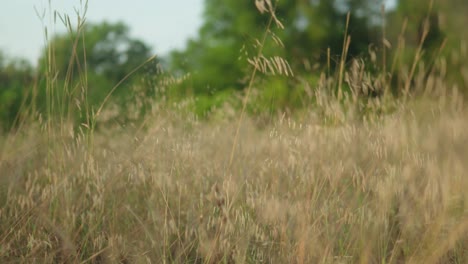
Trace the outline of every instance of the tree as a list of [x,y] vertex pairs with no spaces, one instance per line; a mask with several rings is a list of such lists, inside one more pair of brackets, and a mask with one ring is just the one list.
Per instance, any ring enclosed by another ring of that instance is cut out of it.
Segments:
[[[84,95],[77,95],[83,87],[87,88],[87,102],[91,107],[95,107],[102,103],[104,99],[115,85],[145,61],[151,56],[151,48],[141,40],[130,37],[128,27],[122,23],[110,23],[104,22],[99,24],[86,24],[76,32],[58,35],[52,38],[42,54],[40,61],[40,71],[46,73],[51,78],[57,78],[60,96],[79,97]],[[129,85],[120,87],[115,91],[116,97],[124,98],[130,95]],[[138,78],[138,74],[134,74],[126,83],[131,83]],[[43,97],[45,92],[43,87]]]
[[[423,72],[426,80],[429,76],[440,76],[447,83],[455,84],[467,93],[468,79],[462,76],[466,69],[466,62],[468,55],[466,55],[468,35],[464,30],[459,29],[468,22],[467,12],[468,8],[468,2],[463,0],[438,0],[431,1],[421,0],[405,1],[398,1],[396,10],[391,14],[389,24],[389,30],[392,36],[392,42],[397,43],[397,36],[399,35],[404,22],[406,20],[406,30],[403,36],[405,45],[401,56],[398,61],[403,73],[399,76],[406,76],[408,71],[408,65],[412,64],[416,57],[419,59],[415,72]],[[420,56],[416,56],[416,51],[421,47]],[[438,65],[442,58],[442,65]]]
[[[212,93],[219,90],[230,89],[242,89],[245,85],[241,80],[246,71],[246,62],[238,59],[246,50],[251,56],[255,54],[255,49],[251,48],[252,44],[261,39],[266,29],[269,18],[268,14],[260,15],[252,0],[227,0],[222,2],[211,0],[205,0],[204,23],[197,38],[189,42],[185,50],[173,52],[171,56],[171,62],[174,70],[181,72],[190,72],[192,76],[191,81],[185,88],[195,93]],[[307,1],[293,0],[291,1],[277,1],[275,9],[278,17],[285,26],[283,31],[273,25],[271,32],[279,37],[285,45],[285,49],[279,49],[274,44],[268,45],[264,48],[264,53],[269,54],[273,49],[275,55],[280,55],[286,58],[291,64],[295,71],[305,71],[303,65],[304,59],[313,62],[324,63],[327,58],[327,47],[331,50],[333,57],[341,54],[345,32],[347,11],[351,12],[350,29],[348,33],[353,37],[349,50],[349,55],[354,56],[366,51],[368,46],[375,38],[370,28],[375,26],[375,12],[380,9],[380,5],[376,5],[375,1],[365,0],[323,0]]]
[[30,64],[24,60],[7,58],[1,51],[0,54],[0,128],[5,129],[11,128],[19,114],[22,103],[29,91],[28,89],[33,85],[33,77],[32,68]]
[[424,31],[427,30],[427,34],[424,37],[423,48],[430,49],[438,48],[442,42],[443,38],[443,34],[440,28],[439,18],[441,7],[439,4],[431,5],[431,1],[414,0],[416,1],[399,1],[394,15],[392,15],[391,25],[394,27],[390,30],[396,35],[404,21],[407,20],[407,25],[405,37],[406,42],[410,45],[416,47],[421,43],[423,39]]

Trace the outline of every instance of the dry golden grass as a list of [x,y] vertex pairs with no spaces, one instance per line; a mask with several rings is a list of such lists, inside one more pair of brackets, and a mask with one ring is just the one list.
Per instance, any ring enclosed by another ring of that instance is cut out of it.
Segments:
[[[345,114],[343,119],[331,125],[313,110],[299,118],[278,117],[270,124],[260,129],[248,117],[242,122],[232,165],[228,168],[236,126],[228,118],[211,123],[179,119],[175,113],[153,115],[146,129],[106,127],[94,133],[92,145],[84,133],[63,129],[55,134],[41,131],[41,125],[22,130],[2,140],[0,206],[0,262],[45,263],[64,262],[73,263],[260,263],[468,263],[468,177],[468,141],[466,111],[462,106],[454,107],[448,96],[435,100],[423,99],[399,105],[393,113],[367,121]],[[328,99],[324,112],[340,114],[332,99]]]

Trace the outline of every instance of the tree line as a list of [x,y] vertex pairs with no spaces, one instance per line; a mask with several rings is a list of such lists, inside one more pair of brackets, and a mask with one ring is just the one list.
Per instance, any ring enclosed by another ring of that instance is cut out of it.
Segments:
[[[143,41],[129,36],[130,28],[123,23],[109,23],[85,24],[81,30],[55,36],[48,41],[36,69],[23,60],[13,60],[0,52],[0,123],[3,128],[10,128],[20,116],[22,105],[33,106],[31,111],[45,113],[51,104],[58,111],[79,119],[84,120],[97,111],[110,92],[113,102],[123,107],[137,91],[148,96],[156,96],[155,88],[162,73],[161,63],[173,77],[182,80],[174,83],[166,94],[175,100],[189,96],[201,98],[200,113],[246,87],[246,76],[253,70],[248,60],[256,55],[258,47],[266,33],[271,40],[262,47],[263,54],[273,54],[284,59],[296,77],[287,80],[271,78],[263,84],[265,93],[276,88],[275,94],[281,99],[274,102],[287,107],[295,107],[294,95],[297,91],[297,80],[301,77],[311,80],[317,79],[321,72],[335,70],[343,59],[348,62],[357,57],[370,62],[365,65],[371,73],[380,74],[387,64],[390,69],[397,45],[402,44],[405,48],[396,67],[410,63],[419,47],[426,68],[435,62],[437,56],[445,55],[451,59],[450,79],[465,85],[467,80],[463,80],[464,62],[452,53],[466,48],[461,41],[466,38],[456,27],[468,21],[465,15],[468,5],[464,0],[433,1],[431,5],[425,0],[409,1],[398,1],[394,10],[382,9],[384,2],[369,0],[312,0],[308,1],[228,0],[223,1],[205,0],[204,21],[197,37],[188,41],[185,49],[171,52],[168,56],[147,62],[152,55],[152,48]],[[272,4],[280,26],[274,23],[269,27],[271,16],[268,12],[260,13],[255,4]],[[388,61],[375,61],[372,53],[381,53],[388,49]],[[345,44],[347,49],[346,58],[342,58]],[[398,83],[393,91],[398,95]],[[115,85],[125,79],[116,90]]]

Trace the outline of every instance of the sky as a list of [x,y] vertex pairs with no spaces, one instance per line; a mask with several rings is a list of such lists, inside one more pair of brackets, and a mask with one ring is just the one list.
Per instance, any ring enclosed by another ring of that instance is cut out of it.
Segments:
[[[171,50],[184,48],[187,40],[196,36],[199,28],[202,23],[203,0],[89,0],[86,16],[87,21],[94,22],[100,22],[104,21],[113,22],[122,21],[130,27],[131,36],[142,40],[153,47],[155,54],[164,55]],[[0,11],[0,49],[10,57],[19,58],[24,58],[35,64],[45,44],[44,29],[47,25],[48,32],[65,32],[65,28],[59,20],[53,24],[53,10],[61,14],[66,14],[76,21],[76,10],[83,14],[85,0],[2,0]],[[395,0],[387,0],[389,5],[394,5]]]
[[[130,27],[130,35],[141,40],[152,46],[156,54],[164,54],[173,49],[182,49],[189,38],[195,37],[202,22],[203,0],[89,0],[86,16],[87,21],[94,22],[108,21],[113,22],[122,21]],[[10,57],[24,58],[35,64],[45,44],[44,27],[47,26],[49,32],[64,32],[65,28],[59,19],[54,26],[52,13],[49,7],[49,0],[10,0],[2,2],[0,10],[0,49]],[[80,11],[84,9],[85,0],[50,0],[52,10],[56,11],[61,14],[66,14],[76,21],[76,10]],[[44,15],[44,19],[39,18]]]

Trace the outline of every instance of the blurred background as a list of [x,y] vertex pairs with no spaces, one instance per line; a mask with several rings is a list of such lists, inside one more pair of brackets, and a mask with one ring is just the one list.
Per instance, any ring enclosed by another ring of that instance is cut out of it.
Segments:
[[[418,71],[422,80],[437,71],[450,83],[465,93],[468,80],[468,71],[465,64],[467,31],[462,28],[468,21],[468,2],[463,0],[428,1],[424,0],[405,1],[341,0],[278,1],[275,5],[276,16],[284,28],[274,23],[267,29],[271,16],[268,12],[260,13],[255,3],[267,3],[259,0],[224,0],[124,1],[39,1],[5,1],[0,12],[0,127],[10,129],[24,116],[46,115],[47,104],[55,100],[57,111],[66,112],[68,117],[82,121],[99,108],[107,96],[112,92],[112,103],[123,109],[139,98],[176,101],[195,98],[192,111],[201,116],[229,101],[245,89],[252,66],[248,60],[257,55],[259,44],[267,36],[262,52],[265,57],[278,56],[288,62],[294,77],[262,76],[256,84],[261,90],[258,112],[300,108],[310,103],[302,100],[310,87],[315,88],[323,72],[332,76],[343,60],[351,68],[352,61],[361,60],[366,71],[377,79],[380,75],[388,83],[393,96],[399,96],[405,83],[410,83]],[[142,115],[151,108],[152,101],[140,102],[137,116]],[[416,59],[418,63],[417,69],[411,66]],[[143,64],[155,54],[157,58]],[[29,111],[23,111],[26,104]]]

